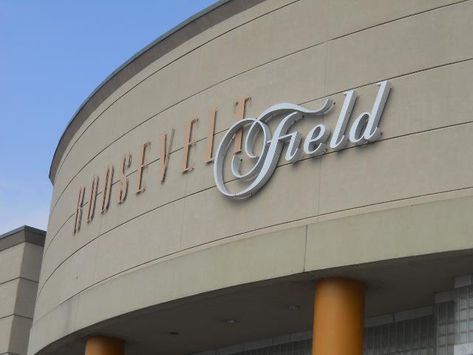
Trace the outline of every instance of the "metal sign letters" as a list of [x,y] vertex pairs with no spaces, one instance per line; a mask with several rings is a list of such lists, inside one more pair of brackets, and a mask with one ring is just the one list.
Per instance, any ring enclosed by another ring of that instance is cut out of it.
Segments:
[[[351,113],[358,95],[353,89],[344,93],[345,98],[333,132],[322,123],[315,124],[305,137],[293,127],[299,121],[323,116],[332,109],[334,102],[330,99],[325,100],[321,106],[314,110],[288,103],[275,104],[255,118],[245,118],[246,105],[250,100],[249,96],[241,98],[234,104],[237,120],[224,135],[214,155],[214,145],[217,109],[211,110],[208,123],[207,147],[204,160],[205,164],[214,164],[213,173],[217,190],[225,196],[234,199],[245,199],[255,194],[269,181],[279,162],[282,151],[286,148],[284,159],[289,163],[294,163],[302,157],[317,157],[322,155],[328,150],[337,151],[343,149],[350,143],[354,145],[373,142],[379,139],[381,135],[379,124],[390,90],[390,84],[387,80],[377,84],[379,88],[371,111],[365,112],[355,118],[348,129]],[[87,208],[86,220],[88,224],[94,220],[97,198],[101,207],[101,215],[108,212],[112,198],[112,190],[116,191],[116,201],[118,205],[125,203],[130,187],[134,185],[136,196],[146,192],[145,171],[152,159],[159,163],[159,176],[155,178],[164,184],[173,146],[174,128],[171,131],[160,135],[160,143],[153,154],[152,142],[145,142],[140,148],[139,157],[132,168],[132,153],[125,153],[114,176],[115,166],[108,165],[102,181],[96,174],[92,178],[92,183],[86,195],[86,187],[80,186],[76,209],[73,232],[78,233],[81,227],[84,208]],[[191,157],[191,149],[197,142],[193,137],[193,131],[199,120],[195,115],[192,120],[185,122],[185,131],[181,165],[183,174],[191,173],[194,167]],[[136,168],[135,182],[130,186],[129,178]],[[235,181],[240,183],[234,184],[233,189],[228,187]],[[225,170],[230,176],[225,179]],[[89,196],[88,202],[84,197]],[[273,133],[270,127],[275,128]]]
[[[304,140],[301,148],[302,134],[296,131],[290,132],[291,127],[298,121],[307,118],[321,116],[328,112],[334,104],[332,100],[327,99],[319,109],[310,110],[301,106],[285,103],[272,106],[256,118],[245,118],[231,126],[221,141],[216,153],[213,173],[217,189],[225,196],[236,199],[245,199],[255,194],[271,177],[279,161],[283,147],[287,144],[285,160],[290,163],[296,162],[302,153],[310,157],[320,156],[329,149],[338,150],[343,148],[350,142],[356,145],[375,141],[381,137],[379,122],[390,91],[390,84],[387,80],[377,84],[379,88],[372,110],[361,114],[354,120],[347,136],[345,132],[357,95],[354,90],[344,92],[345,98],[333,135],[329,140],[331,130],[321,123],[314,126]],[[228,189],[224,179],[224,168],[225,162],[237,134],[245,128],[247,133],[241,152],[234,152],[231,161],[231,172],[235,180],[249,181],[248,185],[240,191],[232,192]],[[242,174],[241,170],[242,154],[252,162],[252,167]],[[272,135],[268,125],[269,121],[277,118],[281,119]],[[255,154],[255,145],[259,135],[262,143],[259,155]]]

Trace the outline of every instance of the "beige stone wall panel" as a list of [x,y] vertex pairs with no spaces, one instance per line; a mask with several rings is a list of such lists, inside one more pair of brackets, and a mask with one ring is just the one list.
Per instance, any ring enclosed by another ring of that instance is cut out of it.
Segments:
[[9,316],[11,317],[1,318],[0,321],[0,354],[9,352],[10,348],[9,347],[10,334],[11,334],[13,320],[13,316]]
[[24,254],[25,244],[19,244],[12,247],[4,250],[0,252],[1,262],[2,260],[2,266],[0,269],[0,284],[17,278],[21,276],[21,268]]
[[8,317],[15,313],[15,309],[16,297],[18,289],[19,279],[14,280],[10,281],[0,284],[0,318]]

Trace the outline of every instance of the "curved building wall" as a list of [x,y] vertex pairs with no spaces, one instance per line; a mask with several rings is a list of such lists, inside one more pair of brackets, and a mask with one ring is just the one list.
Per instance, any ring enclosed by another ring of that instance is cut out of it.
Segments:
[[[30,346],[31,355],[66,336],[94,324],[133,311],[198,294],[257,281],[351,265],[472,248],[471,231],[473,126],[471,117],[473,58],[472,22],[473,1],[412,0],[402,5],[392,1],[296,1],[268,0],[247,8],[199,33],[152,62],[114,90],[90,114],[70,138],[56,162],[53,197]],[[217,109],[214,152],[226,130],[238,119],[236,100],[250,96],[245,115],[254,118],[270,106],[284,101],[316,109],[328,97],[337,103],[323,118],[305,119],[296,126],[305,135],[319,121],[334,129],[347,90],[355,89],[359,95],[351,118],[371,109],[377,93],[376,83],[388,79],[393,86],[380,122],[383,138],[370,145],[353,147],[289,165],[282,157],[272,179],[255,196],[241,202],[226,198],[214,187],[213,164],[206,163],[210,111]],[[131,166],[126,171],[129,183],[126,201],[117,204],[123,156],[131,153]],[[110,206],[106,213],[100,213],[106,169],[113,165],[114,175]],[[93,177],[99,176],[97,204],[93,221],[87,223],[87,212]],[[197,142],[189,147],[189,163],[193,170],[183,173],[187,124],[195,117],[191,138]],[[80,188],[86,187],[80,231],[73,233]],[[163,134],[170,152],[165,181],[161,181]],[[137,194],[140,158],[146,141],[145,167],[142,172],[144,192]]]

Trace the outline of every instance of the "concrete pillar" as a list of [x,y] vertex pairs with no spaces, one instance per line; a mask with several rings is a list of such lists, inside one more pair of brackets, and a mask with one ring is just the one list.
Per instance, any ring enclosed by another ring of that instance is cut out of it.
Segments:
[[314,318],[312,352],[313,355],[362,355],[363,350],[364,310],[364,287],[362,283],[357,281],[339,278],[329,278],[318,281],[316,285],[316,289],[314,309]]
[[125,344],[123,340],[115,338],[102,336],[90,336],[87,340],[85,352],[85,355],[124,355]]

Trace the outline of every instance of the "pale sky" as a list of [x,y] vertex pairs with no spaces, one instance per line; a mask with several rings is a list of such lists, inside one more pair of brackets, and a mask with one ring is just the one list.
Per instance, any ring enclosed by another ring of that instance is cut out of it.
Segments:
[[24,224],[46,230],[52,190],[48,175],[51,160],[60,136],[74,113],[89,94],[112,72],[134,54],[161,35],[194,14],[212,4],[215,0],[101,0],[75,0],[0,0],[0,150],[1,154],[0,175],[0,235]]

